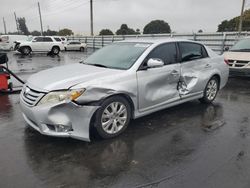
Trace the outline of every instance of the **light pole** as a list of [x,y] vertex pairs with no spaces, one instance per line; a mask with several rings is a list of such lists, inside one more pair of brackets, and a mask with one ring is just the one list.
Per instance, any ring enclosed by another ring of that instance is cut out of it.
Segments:
[[242,6],[240,18],[239,23],[239,29],[238,27],[239,35],[242,31],[242,27],[243,17],[245,4],[245,0],[242,1]]
[[19,33],[19,28],[16,14],[14,11],[14,15],[17,29],[18,35]]
[[94,34],[93,27],[93,0],[90,0],[90,22],[91,36],[95,35]]
[[38,1],[38,8],[40,20],[41,30],[41,36],[43,36],[43,31],[42,18],[41,14],[40,5]]
[[4,18],[3,16],[3,20],[4,30],[5,34],[7,34],[6,23]]

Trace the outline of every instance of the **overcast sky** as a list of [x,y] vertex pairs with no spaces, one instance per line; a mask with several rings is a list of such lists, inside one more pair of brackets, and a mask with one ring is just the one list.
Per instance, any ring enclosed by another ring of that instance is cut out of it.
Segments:
[[[94,31],[97,35],[101,29],[108,28],[115,32],[119,28],[122,23],[126,23],[131,28],[143,30],[143,27],[152,20],[157,19],[164,20],[170,24],[172,30],[179,33],[188,32],[197,32],[200,28],[205,32],[213,32],[217,30],[217,25],[223,20],[228,19],[240,15],[241,4],[242,0],[94,0]],[[89,0],[40,0],[41,9],[42,13],[44,30],[50,29],[55,30],[66,28],[70,28],[76,33],[89,34],[90,30],[90,21]],[[0,17],[5,17],[7,29],[7,31],[16,31],[14,16],[14,11],[16,11],[17,17],[25,17],[29,31],[40,30],[40,25],[37,4],[37,0],[1,0],[0,9]],[[0,21],[0,32],[4,31],[2,20]],[[246,8],[249,8],[248,3],[250,0],[246,0]]]

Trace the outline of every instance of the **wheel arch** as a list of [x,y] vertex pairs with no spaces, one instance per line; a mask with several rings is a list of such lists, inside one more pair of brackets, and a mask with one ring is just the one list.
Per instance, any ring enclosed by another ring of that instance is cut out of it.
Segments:
[[[94,102],[95,105],[101,106],[104,101],[112,97],[118,96],[122,97],[126,100],[127,100],[131,108],[131,118],[134,119],[134,116],[135,106],[133,101],[129,95],[124,93],[116,93],[111,95],[110,95],[102,99],[97,102]],[[96,111],[91,118],[91,122],[93,122],[95,118],[95,115],[97,111]],[[87,103],[90,105],[91,105],[91,103]]]
[[52,50],[54,48],[58,48],[60,52],[60,50],[61,50],[59,46],[57,45],[53,45],[51,49]]
[[27,45],[22,46],[18,47],[21,49],[25,48],[25,47],[30,49],[32,52],[32,50],[31,46]]
[[218,87],[220,90],[221,79],[220,75],[217,73],[212,76],[211,77],[209,80],[214,77],[217,78],[218,82]]
[[115,93],[113,94],[108,96],[101,100],[101,103],[106,100],[112,97],[118,96],[122,97],[126,100],[127,100],[131,108],[131,117],[134,118],[134,114],[135,106],[133,101],[129,95],[125,93]]
[[[93,103],[96,105],[97,105],[101,106],[104,101],[110,98],[117,96],[119,96],[123,98],[128,101],[129,104],[131,108],[131,119],[134,119],[135,115],[134,116],[135,106],[133,102],[133,101],[129,95],[124,93],[116,93],[111,95],[110,95],[96,102]],[[90,124],[89,129],[90,137],[92,137],[96,132],[96,128],[94,124],[96,120],[96,114],[98,111],[98,109],[97,109],[92,116],[90,120]]]

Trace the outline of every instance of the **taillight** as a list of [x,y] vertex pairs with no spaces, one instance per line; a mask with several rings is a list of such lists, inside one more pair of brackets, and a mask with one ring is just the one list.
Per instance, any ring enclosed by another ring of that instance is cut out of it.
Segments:
[[224,59],[224,62],[228,65],[229,65],[229,61],[226,59]]

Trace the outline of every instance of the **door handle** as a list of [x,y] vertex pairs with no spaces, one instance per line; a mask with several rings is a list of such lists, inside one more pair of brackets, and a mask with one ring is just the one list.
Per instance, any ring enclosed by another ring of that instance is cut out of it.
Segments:
[[206,68],[210,68],[213,67],[209,64],[206,64],[205,67]]

